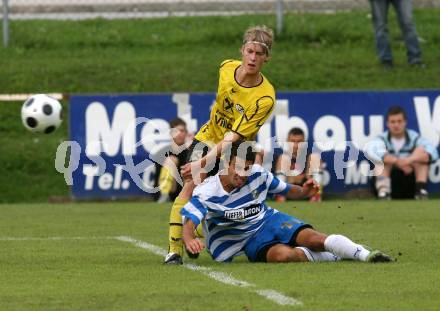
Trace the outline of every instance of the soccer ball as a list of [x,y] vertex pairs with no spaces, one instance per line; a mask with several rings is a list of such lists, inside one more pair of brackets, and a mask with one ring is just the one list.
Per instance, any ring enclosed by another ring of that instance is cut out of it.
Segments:
[[49,134],[59,127],[62,121],[62,107],[59,101],[54,98],[44,94],[38,94],[32,96],[25,101],[22,107],[21,113],[22,121],[26,129],[32,132]]

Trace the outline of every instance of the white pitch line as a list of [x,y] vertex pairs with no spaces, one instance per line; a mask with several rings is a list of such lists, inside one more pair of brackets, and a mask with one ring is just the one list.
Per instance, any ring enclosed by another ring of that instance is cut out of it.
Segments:
[[273,301],[281,305],[291,305],[302,306],[302,302],[298,300],[283,294],[274,290],[271,290],[263,289],[261,290],[254,290],[254,292],[261,296]]
[[136,240],[130,237],[124,236],[119,236],[121,237],[116,237],[117,240],[130,243],[140,248],[148,250],[153,253],[160,256],[164,256],[163,257],[167,255],[167,252],[163,249],[155,245],[145,242],[138,240]]
[[56,240],[90,240],[109,239],[114,239],[117,237],[105,236],[101,237],[97,236],[85,237],[63,237],[60,236],[56,237],[0,237],[0,241],[35,241]]
[[183,266],[188,269],[199,272],[213,279],[225,284],[230,285],[242,287],[250,287],[255,286],[245,281],[242,281],[234,278],[230,275],[223,273],[224,272],[212,271],[210,268],[197,265],[193,264],[184,264]]
[[[210,268],[194,264],[184,264],[183,267],[193,271],[199,272],[219,282],[229,285],[248,288],[253,292],[267,299],[280,305],[301,306],[303,305],[301,301],[285,295],[274,290],[266,289],[258,289],[254,284],[237,279],[226,273],[215,271]],[[152,244],[125,236],[116,237],[117,240],[130,243],[140,248],[145,249],[157,255],[164,257],[167,253],[164,249]]]

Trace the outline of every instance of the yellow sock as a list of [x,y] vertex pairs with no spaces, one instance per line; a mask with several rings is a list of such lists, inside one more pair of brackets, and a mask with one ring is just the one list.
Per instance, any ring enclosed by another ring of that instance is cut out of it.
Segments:
[[165,194],[169,194],[171,191],[173,187],[173,184],[174,180],[172,175],[169,169],[165,166],[163,166],[160,171],[159,180],[159,185],[161,193]]
[[183,254],[182,228],[182,217],[180,212],[183,207],[188,201],[187,199],[182,199],[178,197],[175,200],[170,213],[169,232],[169,252],[176,253],[182,256]]

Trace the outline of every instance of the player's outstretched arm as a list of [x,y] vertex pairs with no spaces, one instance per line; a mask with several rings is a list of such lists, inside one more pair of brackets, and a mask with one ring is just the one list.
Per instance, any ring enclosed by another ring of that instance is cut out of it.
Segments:
[[295,185],[291,185],[291,189],[289,191],[286,196],[290,199],[300,199],[306,197],[310,197],[316,194],[319,190],[319,185],[314,179],[310,178],[304,183],[302,187]]
[[189,219],[185,221],[183,228],[183,241],[187,250],[194,254],[197,254],[201,252],[204,248],[204,243],[199,239],[195,237],[195,233],[196,226],[192,220],[190,219]]
[[239,133],[231,132],[225,135],[224,139],[217,144],[202,158],[196,162],[188,163],[181,168],[181,174],[185,180],[192,179],[191,172],[191,168],[192,166],[201,168],[205,167],[207,163],[211,163],[221,156],[228,147],[234,142],[243,138]]

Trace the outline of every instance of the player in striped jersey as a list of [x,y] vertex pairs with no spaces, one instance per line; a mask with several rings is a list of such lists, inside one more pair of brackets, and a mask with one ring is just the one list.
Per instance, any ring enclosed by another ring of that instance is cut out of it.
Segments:
[[214,260],[223,262],[231,261],[235,256],[245,253],[250,261],[275,262],[306,261],[336,261],[340,259],[349,259],[373,262],[387,262],[393,260],[389,256],[379,251],[371,251],[341,235],[325,235],[314,230],[312,226],[292,216],[280,212],[266,205],[265,201],[268,193],[283,194],[291,198],[295,198],[314,195],[318,190],[318,185],[310,178],[302,187],[285,183],[259,165],[254,164],[255,154],[247,143],[234,142],[231,147],[229,166],[214,176],[208,178],[194,190],[192,199],[184,206],[181,212],[184,217],[183,240],[188,251],[194,254],[200,253],[204,247],[204,243],[199,239],[195,237],[194,230],[198,224],[202,222],[207,248]]

